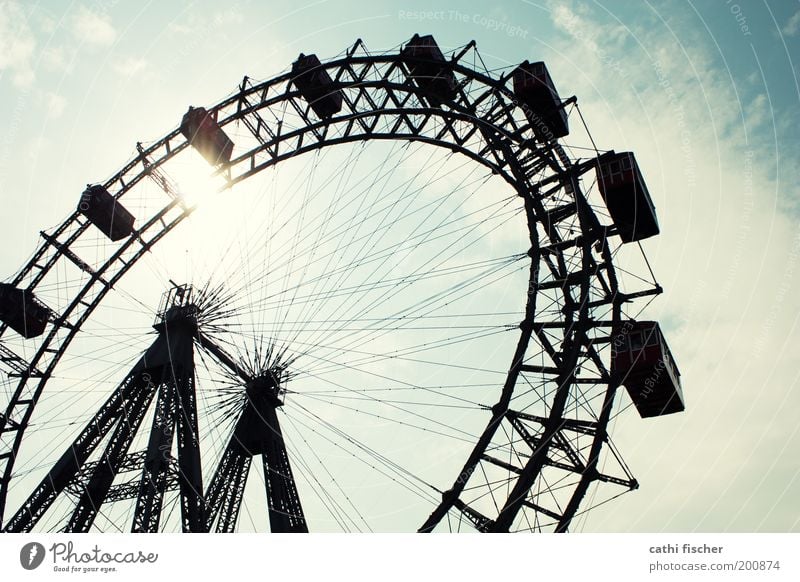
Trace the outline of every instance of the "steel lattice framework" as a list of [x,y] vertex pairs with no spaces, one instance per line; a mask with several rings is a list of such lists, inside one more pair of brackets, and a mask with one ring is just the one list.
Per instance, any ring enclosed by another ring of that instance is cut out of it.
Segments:
[[[616,451],[608,448],[608,425],[619,380],[611,375],[606,349],[614,327],[620,324],[624,303],[661,292],[659,285],[620,290],[609,240],[616,230],[603,223],[587,200],[580,177],[596,167],[597,159],[572,160],[556,140],[541,140],[509,86],[510,71],[496,77],[469,62],[481,62],[472,42],[446,61],[458,83],[456,99],[443,105],[431,104],[410,78],[406,63],[398,54],[370,54],[359,41],[343,55],[322,65],[343,93],[343,110],[327,119],[316,117],[291,81],[290,72],[257,84],[246,77],[236,93],[210,108],[222,128],[236,123],[249,129],[257,145],[239,153],[220,172],[230,187],[294,156],[343,143],[377,140],[414,141],[448,149],[473,159],[504,179],[523,201],[530,242],[529,288],[515,352],[510,357],[506,379],[471,454],[420,528],[424,533],[445,526],[450,516],[459,514],[481,532],[509,532],[522,518],[537,529],[568,530],[592,483],[606,483],[628,491],[638,484],[620,460],[618,474],[605,474],[598,463],[604,452],[616,458]],[[46,334],[37,340],[35,354],[28,362],[0,341],[0,362],[18,382],[2,419],[0,450],[0,513],[4,530],[29,531],[58,492],[82,493],[68,529],[86,532],[101,502],[137,498],[134,531],[156,531],[160,496],[165,490],[181,489],[185,531],[230,530],[235,524],[237,502],[253,454],[262,454],[266,470],[277,465],[276,475],[291,474],[285,448],[233,438],[204,495],[210,510],[204,513],[197,478],[200,460],[191,445],[197,424],[171,412],[179,399],[192,411],[191,331],[172,334],[170,351],[184,353],[185,370],[157,376],[165,369],[166,336],[161,336],[104,405],[90,431],[79,436],[78,448],[96,445],[101,432],[112,435],[102,463],[94,465],[75,457],[62,461],[70,465],[69,479],[45,483],[12,518],[5,507],[9,488],[13,486],[14,463],[35,408],[66,349],[107,294],[143,255],[190,215],[193,210],[176,193],[165,170],[169,161],[190,145],[177,128],[147,147],[139,146],[139,154],[102,185],[119,201],[141,181],[154,180],[164,192],[159,211],[139,219],[136,232],[113,247],[100,263],[84,260],[74,242],[92,225],[78,211],[43,236],[40,246],[11,282],[33,292],[50,271],[66,261],[85,275],[67,291]],[[177,433],[183,448],[179,459],[159,463],[144,453],[127,454],[131,430],[140,427],[144,409],[154,401],[161,435]],[[487,492],[475,486],[479,473],[489,483],[503,481],[503,503],[490,513],[481,501]],[[245,382],[253,380],[208,339],[194,337]],[[153,478],[112,486],[113,476],[143,465]],[[277,530],[305,532],[306,526],[299,506],[282,508],[281,514],[300,516]],[[546,402],[544,415],[525,412],[529,399]],[[513,456],[497,454],[509,442],[522,453]],[[277,479],[270,488],[292,487],[292,481]],[[128,420],[109,433],[122,414]],[[260,414],[275,408],[262,402]],[[527,400],[516,399],[524,385]],[[299,122],[287,123],[286,110]]]

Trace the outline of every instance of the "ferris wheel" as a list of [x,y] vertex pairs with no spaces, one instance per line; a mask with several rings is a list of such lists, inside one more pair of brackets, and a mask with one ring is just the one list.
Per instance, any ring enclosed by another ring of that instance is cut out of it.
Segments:
[[302,53],[288,71],[262,82],[246,77],[236,91],[215,105],[190,107],[176,128],[155,142],[137,143],[134,158],[109,178],[88,184],[64,223],[41,231],[42,242],[28,262],[0,288],[0,358],[4,410],[0,419],[0,514],[3,531],[378,531],[568,531],[593,508],[639,487],[609,434],[623,385],[642,418],[683,411],[680,375],[657,323],[639,318],[644,305],[661,292],[639,241],[659,233],[655,210],[633,154],[568,145],[569,123],[583,120],[574,97],[562,101],[543,62],[489,71],[472,42],[445,57],[432,37],[416,35],[396,51],[372,53],[360,41],[327,62]]

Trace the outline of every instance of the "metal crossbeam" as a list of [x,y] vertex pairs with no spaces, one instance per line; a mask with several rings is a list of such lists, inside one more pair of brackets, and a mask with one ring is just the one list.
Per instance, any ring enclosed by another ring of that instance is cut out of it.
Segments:
[[8,348],[2,343],[0,343],[0,361],[10,367],[13,372],[9,372],[9,376],[28,377],[41,377],[42,373],[21,357]]
[[4,531],[13,532],[26,532],[30,531],[59,495],[74,479],[91,454],[110,430],[115,426],[122,416],[127,403],[131,402],[139,391],[146,390],[148,385],[143,376],[145,368],[145,358],[136,363],[133,371],[126,379],[112,394],[90,421],[68,449],[64,452],[58,461],[17,512],[4,527]]
[[115,430],[111,436],[101,460],[94,467],[89,478],[85,483],[81,494],[66,529],[69,532],[88,532],[93,524],[102,504],[106,502],[111,486],[125,459],[128,450],[143,420],[153,395],[154,390],[146,388],[133,395],[130,402],[122,406],[122,414]]

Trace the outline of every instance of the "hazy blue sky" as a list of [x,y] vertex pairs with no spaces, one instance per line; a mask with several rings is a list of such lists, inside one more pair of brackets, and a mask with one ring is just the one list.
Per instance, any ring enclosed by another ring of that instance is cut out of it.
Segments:
[[0,279],[12,275],[35,248],[39,230],[56,224],[72,210],[84,185],[108,177],[133,155],[135,142],[155,140],[175,127],[188,104],[214,103],[234,90],[245,74],[263,80],[285,70],[301,51],[332,58],[361,37],[370,50],[395,50],[414,33],[433,33],[443,48],[452,49],[474,39],[489,69],[507,67],[524,60],[545,60],[563,97],[576,94],[599,147],[635,150],[658,209],[663,235],[644,244],[666,293],[651,306],[650,314],[664,323],[683,376],[687,413],[646,422],[630,412],[617,418],[614,435],[643,488],[598,511],[585,529],[604,531],[783,531],[800,529],[800,466],[799,299],[800,106],[800,1],[537,2],[510,0],[497,2],[411,1],[145,2],[141,1],[33,2],[0,0],[0,231]]

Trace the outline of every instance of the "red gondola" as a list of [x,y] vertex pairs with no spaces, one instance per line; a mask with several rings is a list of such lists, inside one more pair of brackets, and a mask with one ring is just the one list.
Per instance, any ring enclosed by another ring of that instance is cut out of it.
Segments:
[[454,100],[457,90],[457,83],[453,72],[447,67],[445,58],[432,35],[420,36],[416,33],[401,51],[412,79],[418,87],[424,91],[432,105],[437,106],[444,102]]
[[328,73],[326,69],[322,68],[321,63],[316,54],[305,55],[301,53],[297,61],[293,62],[292,69],[293,78],[292,82],[296,85],[304,99],[308,102],[313,111],[321,118],[328,118],[340,111],[342,107],[343,97],[341,90],[336,85]]
[[603,158],[602,162],[598,165],[597,174],[599,189],[621,238],[624,243],[642,240],[660,233],[654,206],[648,190],[632,152],[621,152]]
[[657,322],[649,321],[627,321],[614,334],[612,344],[612,374],[618,377],[626,389],[641,417],[645,418],[682,412],[685,408],[678,369]]
[[26,339],[37,337],[43,333],[51,314],[50,310],[43,304],[29,291],[17,288],[10,284],[0,282],[0,320]]
[[81,196],[78,207],[78,211],[87,217],[89,221],[93,224],[111,240],[116,241],[131,235],[135,220],[134,216],[101,185],[89,185]]
[[226,164],[230,162],[234,144],[218,124],[215,114],[210,113],[203,107],[191,107],[183,117],[180,127],[181,132],[191,144],[212,165]]
[[563,137],[569,134],[567,115],[560,98],[544,62],[531,63],[524,61],[513,73],[514,94],[519,100],[534,132],[542,139],[548,140]]

